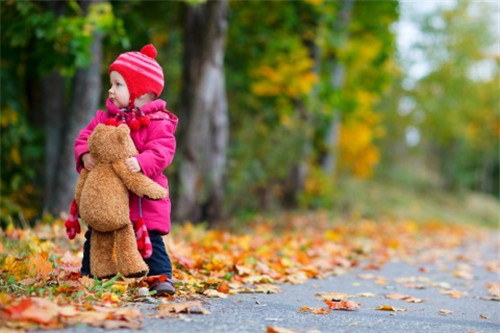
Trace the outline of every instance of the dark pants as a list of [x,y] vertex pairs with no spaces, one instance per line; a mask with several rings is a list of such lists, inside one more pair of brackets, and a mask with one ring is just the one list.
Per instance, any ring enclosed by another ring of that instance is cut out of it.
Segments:
[[[153,249],[152,255],[148,258],[144,259],[149,268],[148,276],[161,275],[166,275],[170,278],[172,278],[172,266],[162,238],[160,234],[154,231],[149,231],[149,234]],[[90,276],[90,248],[91,228],[89,228],[85,234],[86,240],[84,244],[84,248],[81,271],[81,276]]]

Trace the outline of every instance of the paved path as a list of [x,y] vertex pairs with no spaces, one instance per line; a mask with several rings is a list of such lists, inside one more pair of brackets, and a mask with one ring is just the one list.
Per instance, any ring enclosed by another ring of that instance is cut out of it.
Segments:
[[[312,280],[302,285],[281,285],[283,292],[275,294],[242,294],[231,296],[226,299],[204,299],[205,307],[213,314],[209,315],[186,315],[181,318],[152,319],[147,316],[154,313],[155,304],[137,304],[141,309],[145,317],[141,332],[265,332],[268,326],[282,327],[299,332],[446,332],[460,333],[475,332],[500,332],[500,302],[482,299],[489,296],[486,286],[488,282],[500,281],[497,272],[488,271],[485,266],[487,262],[499,263],[498,245],[486,244],[471,244],[469,248],[451,252],[436,252],[433,256],[432,263],[424,264],[420,262],[411,264],[403,261],[387,263],[381,270],[364,271],[358,268],[344,275],[318,280]],[[374,297],[355,297],[349,299],[361,303],[360,308],[354,311],[333,311],[329,314],[319,315],[298,311],[302,306],[317,307],[326,307],[315,292],[339,292],[355,295],[362,293],[374,293]],[[409,303],[399,300],[388,299],[383,296],[389,293],[398,293],[424,299],[423,303]],[[105,330],[82,326],[65,329],[61,332],[104,332]],[[394,282],[399,278],[410,278],[417,279],[412,284],[419,284],[422,289],[411,288],[402,283]],[[382,305],[389,305],[399,308],[406,308],[407,312],[390,312],[373,309]],[[462,297],[456,299],[442,292],[458,291]],[[384,285],[375,283],[377,277],[380,282],[382,276],[388,282]],[[450,314],[441,314],[439,310],[450,310]],[[375,279],[366,279],[366,274],[372,274]],[[125,332],[129,330],[105,331],[108,332]]]

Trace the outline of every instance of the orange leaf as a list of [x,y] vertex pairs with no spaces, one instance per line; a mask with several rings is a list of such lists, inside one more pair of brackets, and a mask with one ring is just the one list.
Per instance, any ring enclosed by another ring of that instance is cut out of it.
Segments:
[[331,309],[321,308],[313,308],[305,306],[304,306],[300,308],[300,311],[305,312],[311,312],[315,314],[327,314],[331,312]]
[[398,312],[404,312],[408,310],[404,308],[398,308],[388,305],[383,305],[375,308],[375,310],[389,311]]
[[352,311],[358,308],[359,308],[360,304],[352,301],[345,300],[337,301],[333,301],[325,300],[325,302],[331,310],[343,310]]
[[295,333],[297,332],[289,329],[278,327],[267,326],[266,333]]
[[228,282],[224,280],[225,281],[220,282],[220,283],[217,288],[217,292],[218,291],[222,293],[228,294],[230,289],[229,286]]

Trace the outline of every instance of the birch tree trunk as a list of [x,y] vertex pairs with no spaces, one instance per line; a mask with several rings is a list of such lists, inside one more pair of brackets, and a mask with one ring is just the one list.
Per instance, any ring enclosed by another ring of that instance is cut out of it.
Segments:
[[198,6],[187,6],[185,22],[184,86],[183,103],[184,109],[181,114],[181,119],[185,122],[180,145],[179,197],[176,202],[175,214],[177,219],[182,220],[200,221],[205,219],[212,222],[221,216],[221,207],[224,191],[224,181],[228,140],[228,120],[227,101],[224,72],[224,59],[228,4],[227,0],[210,1]]
[[[71,202],[74,196],[74,188],[78,175],[75,169],[74,154],[74,142],[81,129],[87,125],[90,120],[94,115],[99,103],[102,87],[100,72],[102,61],[102,43],[103,35],[99,32],[95,32],[90,51],[92,56],[92,61],[88,68],[78,68],[73,79],[73,87],[72,101],[68,110],[64,115],[60,139],[59,152],[59,157],[57,161],[56,173],[53,179],[55,186],[53,190],[53,200],[50,201],[48,210],[56,215],[68,211]],[[82,7],[86,13],[89,6],[101,0],[90,1],[82,2]]]
[[[341,110],[336,107],[333,111],[333,118],[325,137],[325,143],[328,150],[322,161],[323,171],[327,174],[333,174],[336,170],[338,155],[338,147],[340,134],[341,114]],[[333,33],[339,34],[341,39],[340,46],[344,45],[345,41],[348,37],[348,27],[351,20],[351,16],[354,0],[343,0],[341,7],[340,16]],[[335,92],[341,91],[344,85],[345,79],[345,65],[337,59],[333,59],[333,67],[331,79],[331,86]]]

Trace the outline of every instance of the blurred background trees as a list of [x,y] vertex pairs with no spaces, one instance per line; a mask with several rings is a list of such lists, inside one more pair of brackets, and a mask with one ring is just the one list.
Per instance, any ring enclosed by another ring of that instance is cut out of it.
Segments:
[[[498,3],[461,1],[439,5],[420,6],[394,1],[228,1],[60,1],[43,2],[10,0],[1,2],[1,182],[0,213],[3,225],[9,220],[35,222],[45,212],[57,215],[68,208],[76,176],[72,154],[73,139],[107,98],[107,67],[119,54],[152,43],[158,48],[158,60],[165,72],[165,88],[161,97],[168,102],[168,108],[179,116],[178,149],[173,165],[165,171],[169,177],[176,220],[219,221],[223,218],[287,209],[324,209],[352,215],[352,202],[369,200],[357,193],[369,193],[374,184],[382,184],[383,190],[374,196],[387,196],[389,186],[456,193],[478,191],[499,198],[499,150],[500,112],[498,107],[499,85]],[[417,28],[410,36],[404,26],[405,21]],[[361,209],[361,215],[378,210],[374,202],[369,209]],[[410,41],[404,51],[395,38]]]

